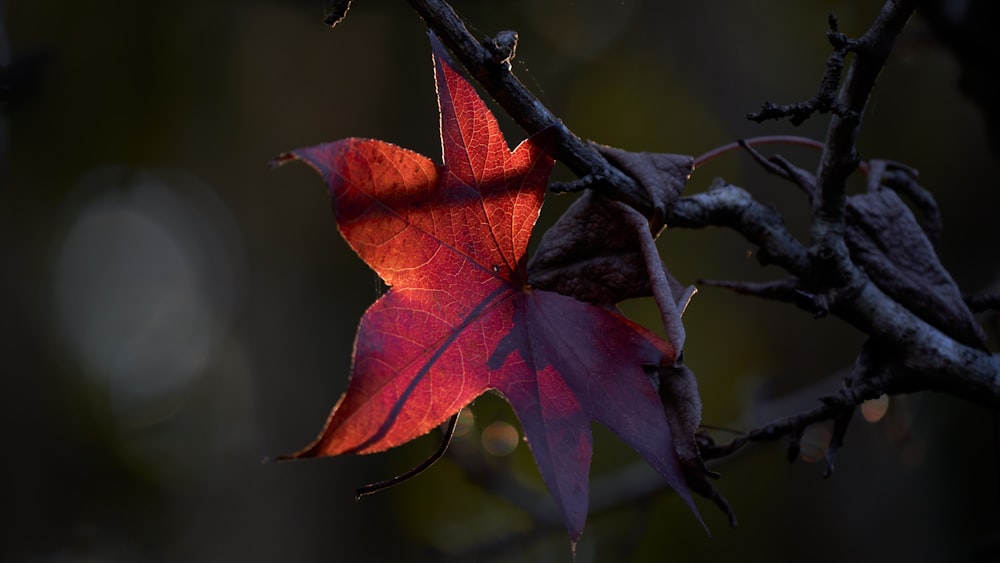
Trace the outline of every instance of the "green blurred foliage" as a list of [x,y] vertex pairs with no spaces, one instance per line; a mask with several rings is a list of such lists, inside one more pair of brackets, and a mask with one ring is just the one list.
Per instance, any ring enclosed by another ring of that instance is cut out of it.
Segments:
[[[33,94],[0,118],[0,293],[3,366],[0,557],[20,561],[330,561],[434,559],[443,552],[531,530],[524,512],[466,482],[460,468],[448,459],[398,489],[354,502],[353,487],[403,471],[435,448],[435,435],[386,454],[300,463],[260,464],[261,457],[294,451],[314,437],[347,381],[354,330],[364,309],[385,290],[338,237],[321,183],[305,166],[269,171],[265,163],[283,150],[349,136],[378,137],[436,157],[440,150],[430,57],[422,22],[404,3],[358,0],[335,31],[323,26],[325,1],[132,1],[78,3],[0,2],[1,58],[39,56],[40,81]],[[877,1],[497,1],[455,2],[478,35],[513,28],[521,35],[513,71],[579,135],[628,149],[697,154],[735,139],[760,134],[793,133],[822,138],[822,117],[796,128],[781,123],[752,124],[743,117],[765,100],[794,103],[812,95],[824,66],[826,13],[835,12],[847,34],[860,35],[880,8]],[[833,479],[823,482],[816,465],[786,465],[780,446],[760,446],[714,467],[742,525],[733,531],[710,505],[700,504],[712,536],[667,492],[592,517],[578,551],[578,560],[797,561],[968,560],[997,549],[995,420],[978,408],[932,396],[893,401],[889,417],[877,424],[855,423]],[[946,227],[940,255],[967,293],[996,287],[1000,248],[990,226],[1000,201],[996,172],[976,109],[955,92],[956,66],[916,18],[904,34],[870,104],[860,146],[863,157],[890,158],[915,166],[942,205]],[[706,288],[689,308],[687,362],[700,377],[707,424],[740,428],[809,406],[851,364],[861,338],[834,319],[815,320],[796,310]],[[677,278],[771,279],[780,273],[756,264],[752,247],[730,232],[667,232],[659,244]],[[695,172],[688,191],[701,190],[720,175],[781,210],[793,231],[805,236],[808,212],[800,193],[757,170],[747,157],[733,153]],[[566,535],[557,529],[494,551],[496,561],[568,561]],[[595,476],[635,462],[636,456],[605,431],[596,428]],[[502,400],[490,396],[475,403],[476,427],[455,447],[476,447],[480,430],[493,420],[516,422]],[[497,461],[530,487],[542,487],[524,445]],[[626,313],[649,326],[658,326],[650,302],[626,303]],[[779,151],[811,170],[818,155],[797,147]],[[539,227],[551,224],[570,200],[548,201]],[[523,134],[501,114],[512,143]]]

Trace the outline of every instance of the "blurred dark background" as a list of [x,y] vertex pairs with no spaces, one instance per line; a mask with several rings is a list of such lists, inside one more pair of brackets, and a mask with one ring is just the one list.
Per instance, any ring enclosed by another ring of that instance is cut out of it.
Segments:
[[[303,165],[270,171],[265,164],[281,151],[349,136],[380,137],[439,159],[436,104],[425,26],[403,2],[358,0],[335,31],[323,26],[328,1],[38,2],[0,0],[0,61],[10,72],[0,128],[0,560],[35,562],[428,560],[530,530],[530,521],[513,506],[466,483],[458,466],[448,459],[405,485],[355,503],[353,487],[404,471],[435,448],[434,436],[381,455],[262,465],[262,457],[295,451],[313,439],[346,383],[356,321],[384,289],[338,236],[321,181]],[[833,478],[823,482],[820,464],[786,464],[782,444],[757,446],[714,467],[742,525],[732,530],[708,503],[700,504],[712,536],[667,492],[592,516],[578,550],[579,561],[1000,561],[1000,476],[995,413],[945,397],[915,396],[892,401],[880,422],[855,421]],[[743,117],[766,100],[793,103],[812,96],[825,64],[827,13],[837,13],[842,31],[860,36],[880,8],[880,1],[524,1],[455,2],[479,35],[515,28],[521,36],[513,71],[579,135],[628,149],[698,154],[737,138],[783,132],[823,138],[824,117],[802,125],[752,124]],[[888,158],[914,165],[942,205],[945,226],[940,256],[966,293],[997,289],[1000,259],[996,221],[1000,192],[980,113],[957,91],[958,66],[920,18],[912,20],[870,103],[860,146],[864,158]],[[862,337],[835,319],[813,320],[801,311],[706,288],[689,307],[687,361],[700,378],[707,424],[740,429],[809,407],[850,367]],[[752,248],[731,232],[669,232],[661,240],[662,255],[682,283],[704,278],[771,279],[780,273],[757,266]],[[688,191],[699,191],[720,175],[781,210],[795,233],[806,235],[807,205],[795,189],[759,172],[746,156],[733,153],[696,171]],[[556,528],[487,554],[495,561],[568,561],[566,533]],[[477,446],[487,425],[515,422],[503,402],[489,396],[473,406],[476,423],[458,442]],[[625,446],[598,430],[593,474],[600,476],[637,461]],[[531,486],[539,482],[524,445],[494,461]],[[818,155],[806,149],[767,147],[812,170]],[[625,303],[628,315],[656,327],[650,302]],[[550,196],[538,228],[550,224],[569,201]],[[524,134],[500,116],[512,143]],[[823,443],[821,428],[806,443]]]

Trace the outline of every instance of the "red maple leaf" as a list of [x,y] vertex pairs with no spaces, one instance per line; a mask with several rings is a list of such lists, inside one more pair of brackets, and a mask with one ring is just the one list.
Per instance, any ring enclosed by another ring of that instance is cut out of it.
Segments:
[[577,541],[584,527],[588,503],[588,474],[592,451],[591,420],[604,424],[645,458],[693,508],[662,404],[643,366],[672,365],[675,353],[669,344],[617,312],[528,286],[525,254],[553,162],[534,138],[526,139],[511,153],[496,121],[472,86],[451,66],[441,44],[432,36],[439,105],[444,167],[416,153],[382,141],[351,138],[285,153],[278,160],[300,159],[315,168],[327,181],[337,224],[346,241],[391,289],[365,312],[357,332],[350,385],[332,411],[318,440],[290,458],[372,453],[403,444],[431,431],[487,390],[496,390],[512,405],[545,482],[564,517],[571,538]]

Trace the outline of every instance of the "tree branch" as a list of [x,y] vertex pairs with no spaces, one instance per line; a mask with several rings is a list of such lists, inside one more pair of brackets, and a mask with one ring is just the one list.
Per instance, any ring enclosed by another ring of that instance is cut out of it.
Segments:
[[845,242],[846,185],[848,177],[858,168],[859,158],[855,147],[865,108],[878,76],[886,61],[893,45],[915,8],[915,0],[889,0],[867,32],[854,43],[855,57],[836,102],[843,110],[832,115],[827,132],[825,146],[817,172],[817,196],[814,201],[811,228],[812,245],[810,255],[817,269],[818,279],[825,280],[829,286],[857,287],[862,283],[860,271],[851,262]]
[[[1000,358],[986,352],[957,342],[929,324],[889,297],[859,272],[860,285],[850,297],[833,296],[831,312],[870,336],[890,345],[900,355],[895,366],[901,371],[890,379],[893,385],[908,392],[924,389],[948,393],[994,408],[1000,406]],[[785,228],[779,215],[773,210],[755,201],[750,194],[741,188],[727,184],[716,186],[706,192],[684,197],[677,202],[669,224],[676,228],[700,228],[715,226],[732,228],[760,248],[759,260],[779,265],[799,279],[813,278],[816,273],[804,247]],[[824,294],[814,296],[819,302],[814,304],[817,310],[823,308]]]
[[[930,391],[944,392],[992,408],[1000,408],[1000,358],[982,349],[962,344],[914,314],[911,310],[882,291],[852,259],[845,240],[847,224],[847,179],[860,166],[856,146],[867,102],[895,41],[914,11],[916,0],[888,0],[869,29],[855,41],[837,31],[835,18],[831,20],[830,40],[836,50],[828,62],[819,93],[806,103],[789,106],[765,105],[757,119],[791,115],[795,121],[819,111],[832,113],[815,178],[784,160],[755,157],[776,174],[796,182],[811,198],[810,246],[806,246],[789,233],[780,215],[739,187],[719,182],[704,192],[680,198],[665,218],[669,227],[698,229],[714,225],[733,229],[759,248],[758,259],[762,265],[775,264],[787,271],[795,282],[753,286],[736,282],[727,285],[765,296],[785,297],[813,313],[831,312],[870,337],[853,374],[838,393],[822,398],[814,409],[772,422],[719,446],[706,437],[699,444],[705,459],[723,458],[749,443],[800,436],[806,427],[819,421],[835,420],[837,434],[828,455],[829,468],[853,410],[863,401],[880,395]],[[653,205],[636,181],[608,162],[592,145],[576,136],[525,88],[510,71],[509,59],[514,53],[510,32],[502,32],[503,39],[475,38],[444,0],[409,0],[413,6],[471,74],[527,132],[553,131],[552,153],[581,178],[575,185],[594,189],[649,216]],[[928,192],[916,184],[912,172],[890,177],[885,167],[873,162],[871,172],[873,187],[886,186],[907,195],[924,213],[932,239],[941,226],[936,204]],[[848,52],[855,55],[838,94],[834,97]],[[974,302],[983,309],[1000,307],[995,295]],[[543,511],[535,515],[538,522],[547,521]]]
[[609,198],[623,202],[648,216],[652,215],[653,205],[644,190],[631,178],[610,164],[597,150],[574,134],[533,95],[525,87],[510,70],[509,59],[497,55],[490,47],[495,43],[492,38],[476,39],[448,3],[442,0],[408,0],[411,5],[425,21],[430,30],[436,33],[469,72],[506,111],[520,125],[531,135],[546,130],[554,139],[551,144],[553,156],[580,177],[594,180],[589,186]]

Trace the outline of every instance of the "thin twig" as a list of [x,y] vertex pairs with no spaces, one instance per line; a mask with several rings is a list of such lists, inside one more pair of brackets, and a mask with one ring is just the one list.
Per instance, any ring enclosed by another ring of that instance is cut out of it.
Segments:
[[729,289],[739,294],[753,296],[765,299],[786,302],[793,302],[796,294],[799,290],[800,283],[795,277],[763,282],[756,282],[728,280],[698,279],[697,284]]
[[879,395],[886,386],[886,382],[882,380],[871,380],[862,382],[855,386],[843,389],[838,393],[820,398],[820,405],[806,411],[779,419],[749,431],[727,443],[706,445],[701,446],[702,457],[707,460],[727,457],[752,442],[768,442],[791,436],[792,438],[800,437],[806,428],[819,422],[835,419],[851,411],[867,399]]
[[850,113],[849,109],[838,104],[836,98],[836,91],[841,79],[847,54],[857,48],[857,42],[849,40],[838,28],[838,19],[830,13],[828,39],[835,50],[828,58],[826,68],[817,93],[805,102],[795,104],[783,105],[765,102],[760,111],[748,114],[747,119],[760,123],[766,120],[789,118],[793,125],[800,125],[815,113]]

